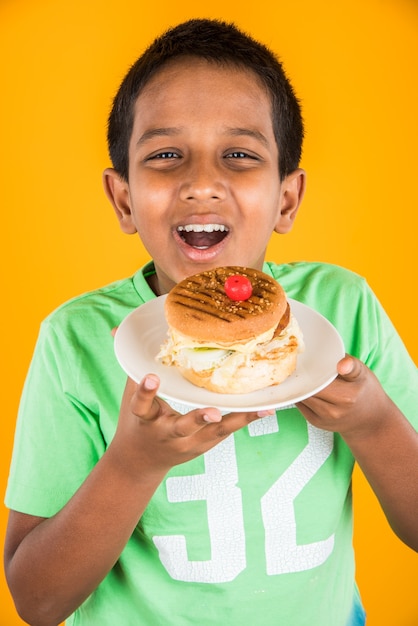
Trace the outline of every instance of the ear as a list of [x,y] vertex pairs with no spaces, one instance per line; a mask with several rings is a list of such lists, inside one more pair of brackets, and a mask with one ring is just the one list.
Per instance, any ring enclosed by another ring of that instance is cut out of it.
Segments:
[[103,174],[103,183],[105,192],[114,209],[122,231],[127,234],[132,234],[137,233],[131,210],[130,204],[129,183],[120,176],[117,171],[112,168],[107,168]]
[[292,227],[305,192],[306,182],[306,172],[302,169],[298,168],[291,173],[282,181],[280,203],[280,212],[275,227],[275,232],[282,234],[288,233]]

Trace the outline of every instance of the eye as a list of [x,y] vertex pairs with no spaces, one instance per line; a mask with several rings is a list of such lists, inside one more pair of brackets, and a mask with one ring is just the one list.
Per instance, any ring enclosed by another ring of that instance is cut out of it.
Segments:
[[240,151],[234,151],[226,155],[226,158],[234,159],[251,158],[247,153]]
[[179,156],[177,153],[169,151],[165,152],[162,152],[154,155],[149,159],[172,159],[179,158]]

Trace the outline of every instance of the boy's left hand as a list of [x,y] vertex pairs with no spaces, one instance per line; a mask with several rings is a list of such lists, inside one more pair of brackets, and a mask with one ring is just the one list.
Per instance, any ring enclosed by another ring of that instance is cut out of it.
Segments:
[[308,421],[318,428],[339,433],[348,445],[379,500],[389,522],[396,534],[413,549],[418,551],[418,529],[417,525],[418,513],[418,435],[406,418],[385,392],[377,378],[367,366],[355,358],[347,355],[337,365],[338,376],[332,383],[319,393],[296,405]]
[[337,363],[338,376],[333,382],[317,394],[308,398],[296,405],[309,422],[319,428],[330,431],[338,432],[342,435],[354,435],[372,431],[380,422],[379,416],[390,401],[373,372],[363,363],[354,357],[347,355]]

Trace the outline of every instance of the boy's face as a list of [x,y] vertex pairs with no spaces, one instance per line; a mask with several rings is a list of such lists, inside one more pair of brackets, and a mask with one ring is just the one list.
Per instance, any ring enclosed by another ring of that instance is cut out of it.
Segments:
[[155,263],[158,283],[153,286],[159,294],[165,293],[176,283],[187,276],[216,266],[237,265],[262,268],[266,247],[273,231],[286,232],[291,228],[303,191],[304,172],[298,170],[280,183],[278,168],[278,149],[273,132],[270,98],[253,74],[236,68],[221,67],[196,59],[187,59],[167,65],[148,84],[136,101],[134,124],[129,151],[129,182],[121,180],[113,170],[107,170],[104,177],[106,190],[115,208],[123,230],[128,233],[137,232]]

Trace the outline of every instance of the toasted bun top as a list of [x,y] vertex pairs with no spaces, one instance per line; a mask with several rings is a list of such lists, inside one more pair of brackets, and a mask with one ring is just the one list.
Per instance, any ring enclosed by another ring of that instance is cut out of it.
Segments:
[[[165,303],[165,314],[169,326],[176,331],[199,342],[212,341],[224,343],[244,342],[276,327],[287,308],[287,299],[284,291],[277,281],[266,274],[256,269],[234,266],[214,268],[189,277],[176,285],[168,294]],[[252,282],[252,294],[247,300],[239,301],[231,300],[225,292],[224,285],[227,278],[234,275],[244,275]]]

